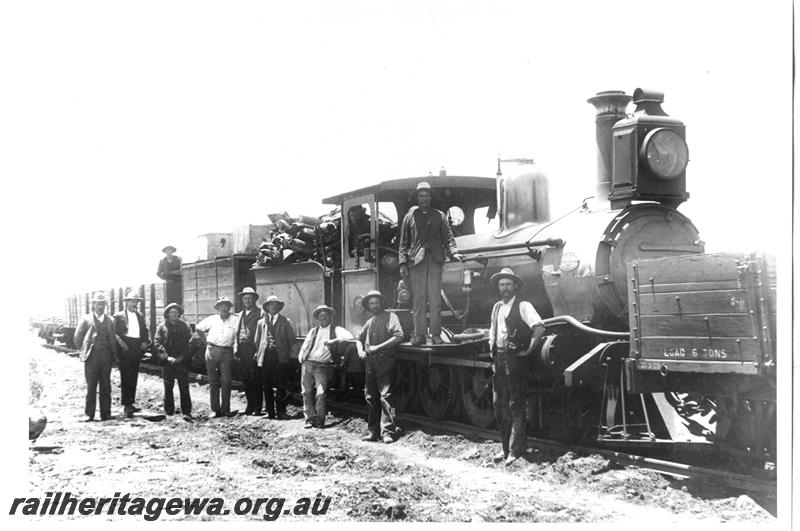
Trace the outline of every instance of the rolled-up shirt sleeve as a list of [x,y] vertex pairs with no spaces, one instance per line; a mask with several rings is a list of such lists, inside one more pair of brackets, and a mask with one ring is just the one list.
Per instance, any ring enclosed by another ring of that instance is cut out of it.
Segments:
[[402,339],[404,334],[398,317],[393,313],[389,313],[388,329],[391,335]]
[[542,323],[542,320],[538,313],[530,302],[526,301],[522,301],[519,306],[521,317],[524,322],[531,328],[538,324]]
[[336,327],[336,335],[337,339],[341,339],[350,340],[354,339],[354,337],[352,333],[351,333],[347,330],[341,327]]
[[203,320],[196,324],[196,330],[199,330],[205,333],[206,333],[210,330],[211,324],[211,319],[216,316],[212,315],[203,319]]

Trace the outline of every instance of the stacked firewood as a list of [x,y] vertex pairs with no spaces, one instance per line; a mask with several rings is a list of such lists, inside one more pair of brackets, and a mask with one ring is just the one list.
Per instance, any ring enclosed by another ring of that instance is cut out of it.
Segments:
[[302,215],[298,218],[292,218],[285,214],[270,215],[275,227],[267,241],[263,242],[259,248],[257,258],[254,267],[260,267],[309,261],[316,261],[328,267],[339,267],[341,259],[340,247],[341,243],[340,232],[341,221],[339,216],[332,214],[317,218]]
[[[315,261],[327,267],[335,269],[341,268],[341,215],[338,209],[319,218],[304,216],[292,218],[285,213],[269,215],[275,228],[259,248],[254,268],[309,261]],[[378,226],[379,244],[381,248],[381,261],[391,268],[396,265],[397,224],[387,220],[381,219]],[[375,260],[366,249],[370,247],[369,241],[363,248],[358,249],[358,241],[355,237],[352,242],[347,237],[344,244],[354,249],[349,249],[351,257],[357,252],[367,262]]]

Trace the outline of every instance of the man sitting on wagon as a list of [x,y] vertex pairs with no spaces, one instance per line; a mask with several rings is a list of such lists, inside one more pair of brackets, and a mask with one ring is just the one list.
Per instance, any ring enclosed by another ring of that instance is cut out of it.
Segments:
[[[306,429],[314,427],[323,429],[326,416],[326,395],[333,366],[333,362],[331,350],[339,343],[353,338],[352,334],[344,328],[332,325],[332,320],[335,315],[335,310],[329,306],[321,305],[314,310],[312,316],[319,322],[318,326],[310,330],[300,350],[298,360],[301,364],[301,385]],[[316,401],[312,396],[316,390]]]
[[404,217],[400,231],[399,258],[401,276],[405,281],[409,276],[413,300],[413,314],[414,330],[412,340],[412,345],[418,346],[426,343],[426,303],[429,307],[430,323],[429,329],[433,344],[442,344],[441,331],[441,288],[443,264],[448,255],[456,260],[463,261],[463,256],[458,252],[453,234],[447,216],[441,211],[431,207],[433,192],[429,183],[421,182],[412,194],[412,199],[416,201],[418,206],[412,207]]

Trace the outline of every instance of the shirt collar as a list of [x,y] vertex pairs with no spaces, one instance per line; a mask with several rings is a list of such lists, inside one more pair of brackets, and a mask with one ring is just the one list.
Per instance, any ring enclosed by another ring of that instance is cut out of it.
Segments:
[[514,296],[506,303],[502,303],[502,299],[501,302],[503,306],[511,307],[513,304],[515,300],[516,296]]
[[95,319],[101,322],[103,321],[105,317],[105,313],[101,314],[97,314],[96,312],[93,312],[94,316]]

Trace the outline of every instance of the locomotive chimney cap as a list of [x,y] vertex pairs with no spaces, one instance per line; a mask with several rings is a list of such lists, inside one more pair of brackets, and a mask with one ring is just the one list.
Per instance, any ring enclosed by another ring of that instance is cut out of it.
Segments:
[[593,104],[596,108],[597,115],[602,116],[608,114],[625,114],[625,108],[631,100],[631,96],[620,90],[609,90],[599,92],[594,96],[588,99],[587,103]]

